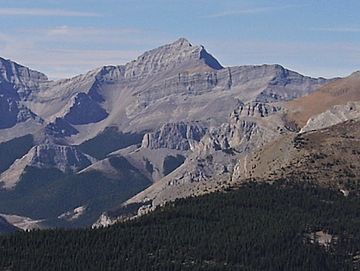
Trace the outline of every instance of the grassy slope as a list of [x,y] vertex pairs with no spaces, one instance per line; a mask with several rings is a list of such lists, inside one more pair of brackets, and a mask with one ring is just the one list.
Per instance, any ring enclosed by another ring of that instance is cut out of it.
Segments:
[[288,102],[286,105],[289,111],[286,117],[289,122],[295,122],[299,128],[305,125],[309,118],[330,109],[332,106],[344,104],[351,101],[360,101],[360,72],[352,74],[351,76],[329,83],[323,86],[316,91],[308,95]]

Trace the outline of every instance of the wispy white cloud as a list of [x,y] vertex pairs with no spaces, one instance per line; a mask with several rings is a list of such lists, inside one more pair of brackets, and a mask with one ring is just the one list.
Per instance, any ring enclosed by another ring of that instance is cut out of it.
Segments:
[[98,67],[106,65],[115,65],[124,64],[135,58],[142,53],[141,51],[135,50],[120,50],[98,49],[100,50],[86,49],[82,50],[78,49],[67,49],[63,50],[59,49],[44,49],[38,48],[32,44],[29,43],[25,45],[23,43],[21,46],[7,47],[2,50],[6,55],[6,57],[21,64],[45,73],[52,79],[68,78],[76,75],[81,74]]
[[58,26],[53,28],[48,28],[35,30],[31,30],[32,33],[36,32],[50,36],[58,36],[56,37],[65,36],[77,37],[92,36],[97,36],[97,37],[106,35],[115,37],[121,35],[132,35],[144,33],[145,31],[141,29],[133,28],[110,28],[88,27],[72,27],[67,25]]
[[240,8],[235,8],[232,10],[224,11],[217,13],[211,14],[204,17],[206,18],[218,18],[232,16],[249,15],[254,14],[265,13],[282,10],[292,8],[299,7],[299,5],[286,5],[282,6],[270,6],[260,7]]
[[248,40],[234,41],[215,41],[209,42],[208,50],[219,58],[222,64],[226,66],[246,65],[270,63],[277,63],[306,75],[332,78],[330,77],[346,76],[355,71],[360,69],[360,43],[344,42],[291,42],[269,41],[252,41]]
[[102,16],[101,14],[92,12],[75,11],[71,10],[57,9],[50,9],[30,8],[0,8],[0,16],[48,16],[69,17],[97,17]]
[[360,32],[360,27],[324,27],[322,28],[314,28],[310,29],[313,31],[326,32],[331,32],[354,33]]
[[31,68],[44,72],[51,78],[56,79],[69,77],[86,72],[97,67],[105,65],[117,65],[124,64],[134,59],[147,49],[150,49],[169,41],[163,34],[153,30],[146,30],[135,28],[126,28],[116,27],[112,28],[82,27],[77,27],[64,25],[57,27],[19,29],[11,33],[4,33],[0,32],[0,57],[8,58]]

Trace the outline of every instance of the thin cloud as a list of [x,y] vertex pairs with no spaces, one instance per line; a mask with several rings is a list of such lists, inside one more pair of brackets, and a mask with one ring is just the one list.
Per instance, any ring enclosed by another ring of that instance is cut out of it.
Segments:
[[102,15],[101,14],[90,12],[74,11],[70,10],[56,9],[50,9],[18,8],[0,8],[0,16],[48,16],[69,17],[99,17]]
[[11,35],[0,32],[0,56],[17,62],[21,64],[46,73],[52,79],[67,78],[90,70],[105,65],[119,65],[124,64],[134,59],[148,49],[161,45],[169,40],[160,33],[153,30],[146,30],[134,28],[119,28],[74,27],[64,25],[58,27],[23,29],[12,32]]
[[140,34],[144,34],[145,31],[141,29],[131,28],[108,28],[86,27],[73,27],[65,25],[61,25],[63,26],[58,26],[53,28],[34,30],[30,30],[32,33],[37,32],[47,35],[52,36],[71,36],[75,37],[92,36],[97,36],[110,35],[114,36],[119,35]]
[[[341,76],[347,76],[353,72],[360,69],[360,43],[349,43],[344,41],[340,42],[294,42],[272,41],[263,41],[257,40],[251,41],[247,40],[233,41],[218,41],[214,40],[209,43],[208,50],[220,59],[222,64],[226,66],[248,65],[270,63],[277,63],[303,74],[318,77],[325,77],[329,78]],[[336,56],[334,59],[332,56]]]
[[313,31],[326,32],[331,32],[354,33],[360,32],[360,27],[328,27],[326,28],[314,28],[310,29]]
[[260,7],[246,8],[236,9],[229,11],[225,11],[205,16],[205,18],[218,18],[231,16],[248,15],[254,14],[265,13],[275,11],[292,8],[298,7],[300,6],[291,5],[287,5],[289,6],[269,7]]

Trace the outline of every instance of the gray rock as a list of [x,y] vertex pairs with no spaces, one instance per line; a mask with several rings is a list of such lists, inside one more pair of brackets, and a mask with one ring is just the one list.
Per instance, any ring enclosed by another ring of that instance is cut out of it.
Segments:
[[310,131],[315,130],[323,129],[340,123],[349,120],[360,119],[360,102],[350,102],[344,105],[337,105],[332,107],[331,109],[310,118],[305,126],[301,129],[301,133]]
[[11,189],[15,187],[19,181],[21,176],[26,168],[29,166],[40,168],[55,168],[67,173],[74,173],[94,163],[97,160],[87,155],[82,153],[75,147],[50,144],[45,144],[41,145],[38,145],[34,147],[25,155],[20,159],[16,160],[11,167],[0,175],[0,183],[4,189]]
[[178,150],[182,150],[186,151],[194,148],[195,144],[198,143],[205,134],[207,129],[203,124],[194,122],[190,123],[180,122],[178,123],[169,123],[164,125],[160,128],[153,132],[145,134],[144,138],[142,142],[142,147],[147,148],[154,149],[165,148]]

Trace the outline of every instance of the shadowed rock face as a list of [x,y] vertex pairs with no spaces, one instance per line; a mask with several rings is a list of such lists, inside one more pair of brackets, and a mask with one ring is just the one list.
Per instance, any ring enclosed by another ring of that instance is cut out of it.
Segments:
[[40,145],[32,149],[29,153],[31,157],[31,161],[30,165],[35,166],[42,167],[44,166],[57,168],[64,172],[71,171],[76,171],[85,167],[91,164],[95,159],[83,154],[74,147],[68,146],[44,145]]
[[16,102],[5,98],[4,97],[0,97],[0,113],[1,117],[0,122],[0,129],[13,127],[17,122],[17,116],[19,111]]
[[19,230],[19,229],[12,225],[7,222],[6,219],[0,216],[0,234],[7,233],[15,232],[15,231]]
[[108,113],[94,100],[91,97],[84,93],[79,93],[76,97],[72,106],[69,111],[63,118],[70,123],[75,125],[79,125],[99,122],[107,117]]
[[47,134],[53,136],[57,138],[66,137],[74,135],[78,133],[78,131],[65,120],[60,118],[56,118],[54,122],[48,124],[45,128],[46,135]]
[[33,90],[39,87],[39,84],[49,81],[45,74],[35,71],[11,61],[0,58],[0,93],[6,93],[11,96],[14,97],[18,96],[20,98],[28,97],[26,96]]
[[76,148],[72,146],[65,146],[50,144],[44,144],[42,145],[38,145],[34,147],[25,155],[20,159],[16,160],[11,167],[0,175],[0,183],[4,188],[9,189],[15,187],[19,181],[22,174],[27,167],[46,168],[54,168],[66,173],[76,172],[92,164],[97,160],[81,152]]

